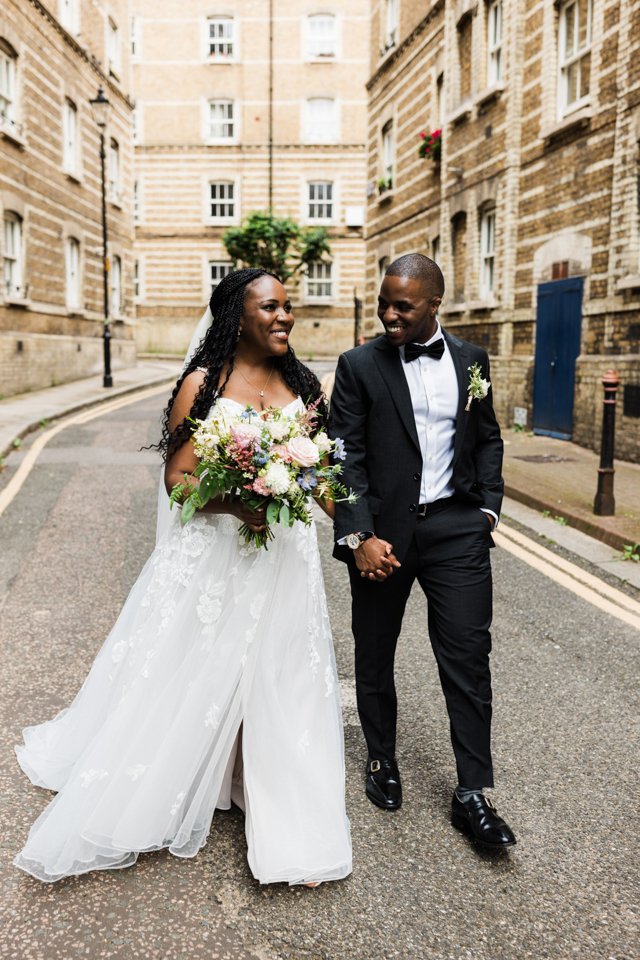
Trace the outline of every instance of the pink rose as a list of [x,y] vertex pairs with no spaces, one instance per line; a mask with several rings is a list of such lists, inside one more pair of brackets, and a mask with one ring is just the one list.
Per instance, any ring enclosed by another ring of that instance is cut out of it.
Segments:
[[317,463],[319,459],[319,451],[313,441],[306,437],[295,437],[288,441],[287,446],[292,462],[302,467],[310,467]]

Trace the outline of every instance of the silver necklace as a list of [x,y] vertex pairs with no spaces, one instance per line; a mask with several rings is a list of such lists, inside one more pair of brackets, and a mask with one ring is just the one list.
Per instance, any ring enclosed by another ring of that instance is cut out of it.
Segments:
[[240,374],[247,384],[253,388],[259,394],[260,398],[264,398],[264,394],[267,387],[273,374],[275,367],[272,367],[268,377],[262,389],[258,389],[242,372],[241,368],[236,368],[238,373]]

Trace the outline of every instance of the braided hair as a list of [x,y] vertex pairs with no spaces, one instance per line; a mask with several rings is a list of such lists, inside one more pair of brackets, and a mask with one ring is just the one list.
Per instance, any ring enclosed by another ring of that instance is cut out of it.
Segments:
[[[215,400],[222,395],[234,368],[236,349],[247,287],[261,276],[267,275],[279,280],[275,274],[263,269],[246,268],[232,272],[223,278],[213,292],[209,304],[213,320],[177,382],[163,416],[161,439],[155,448],[160,450],[165,461],[190,437],[191,429],[186,417],[173,431],[169,427],[172,410],[179,391],[186,377],[200,366],[207,371],[188,415],[192,419],[205,419]],[[327,421],[327,405],[319,381],[315,374],[298,360],[290,346],[285,356],[274,358],[274,363],[288,387],[308,405],[314,402],[318,415],[317,429],[321,428]],[[224,382],[218,386],[225,363],[229,365]]]

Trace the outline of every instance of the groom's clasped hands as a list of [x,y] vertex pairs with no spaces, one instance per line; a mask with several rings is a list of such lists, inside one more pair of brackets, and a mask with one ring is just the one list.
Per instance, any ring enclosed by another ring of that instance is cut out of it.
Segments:
[[361,577],[380,582],[385,580],[397,569],[401,566],[394,554],[392,544],[374,535],[363,541],[354,552],[355,561]]

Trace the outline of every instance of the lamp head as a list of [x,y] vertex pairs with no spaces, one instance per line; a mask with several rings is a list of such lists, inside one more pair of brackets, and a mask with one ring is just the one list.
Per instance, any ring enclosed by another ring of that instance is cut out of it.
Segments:
[[94,119],[98,127],[102,130],[106,127],[110,106],[110,102],[105,96],[103,88],[99,87],[97,96],[89,101]]

